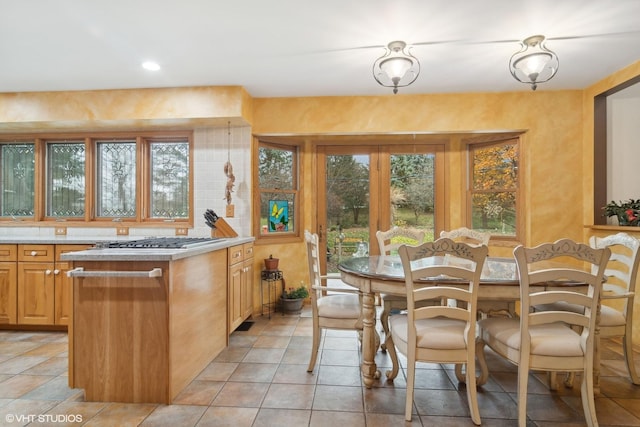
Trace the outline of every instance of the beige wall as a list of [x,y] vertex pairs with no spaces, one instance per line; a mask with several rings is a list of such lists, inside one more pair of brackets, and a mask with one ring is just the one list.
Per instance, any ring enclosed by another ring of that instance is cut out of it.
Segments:
[[[543,91],[533,92],[455,94],[441,95],[401,95],[378,97],[345,97],[254,99],[253,134],[382,133],[429,132],[433,133],[502,131],[525,130],[523,147],[525,163],[521,167],[525,213],[524,244],[535,244],[563,237],[581,240],[583,236],[583,225],[580,220],[580,208],[583,203],[583,193],[575,190],[582,187],[583,175],[580,153],[582,148],[583,130],[582,91]],[[447,147],[446,170],[449,192],[447,213],[464,212],[464,195],[462,178],[466,157],[459,153],[461,145],[454,141]],[[305,266],[299,261],[305,250],[301,243],[283,245],[263,251],[259,246],[255,252],[260,259],[269,252],[278,253],[282,268],[295,283],[306,278]],[[303,228],[310,228],[313,224],[313,190],[309,177],[305,177],[304,215]],[[510,256],[512,247],[492,248],[492,255]],[[452,216],[449,222],[450,227],[462,226],[462,218]],[[309,150],[306,146],[305,164],[311,165]]]

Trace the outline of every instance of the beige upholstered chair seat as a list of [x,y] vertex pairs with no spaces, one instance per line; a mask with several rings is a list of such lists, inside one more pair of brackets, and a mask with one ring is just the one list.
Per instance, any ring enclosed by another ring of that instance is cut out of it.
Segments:
[[[442,349],[440,350],[450,351],[458,349],[466,351],[466,344],[464,338],[465,321],[445,318],[438,318],[434,319],[423,319],[415,322],[416,330],[416,343],[419,348],[429,348],[435,350]],[[407,324],[408,319],[407,316],[390,316],[390,325],[394,338],[394,344],[400,347],[404,345],[406,347],[408,338],[407,333],[408,329]]]
[[[529,331],[531,338],[531,346],[530,353],[532,357],[539,356],[547,356],[551,357],[560,356],[564,358],[575,356],[582,360],[584,353],[579,334],[562,322],[542,325],[530,326]],[[508,352],[512,349],[515,356],[520,350],[520,323],[518,319],[488,318],[482,321],[482,339],[493,348],[499,347],[503,351]]]
[[358,320],[361,311],[359,298],[358,295],[352,294],[336,294],[334,295],[328,295],[319,299],[317,303],[318,315],[323,318],[348,319],[353,319]]
[[[626,326],[626,320],[623,313],[611,307],[602,304],[599,325],[601,327],[607,327]],[[581,313],[582,307],[569,304],[565,302],[560,301],[555,303],[538,305],[534,308],[539,311],[553,311],[558,309],[572,311],[577,313]]]
[[601,308],[600,320],[599,327],[605,327],[626,326],[626,320],[623,313],[613,308],[608,306],[602,305]]

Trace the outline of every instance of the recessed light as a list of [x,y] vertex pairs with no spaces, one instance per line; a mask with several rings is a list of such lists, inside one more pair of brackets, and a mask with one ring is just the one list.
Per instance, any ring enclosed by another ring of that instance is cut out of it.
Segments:
[[156,71],[160,70],[160,67],[158,63],[151,61],[147,61],[142,64],[142,66],[143,68],[150,71]]

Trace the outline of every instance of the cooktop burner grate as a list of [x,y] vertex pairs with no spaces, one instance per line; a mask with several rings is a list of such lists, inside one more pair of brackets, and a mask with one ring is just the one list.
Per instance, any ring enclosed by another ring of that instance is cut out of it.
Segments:
[[184,249],[213,243],[221,238],[203,237],[160,237],[158,238],[149,238],[125,241],[117,241],[105,242],[96,244],[96,248],[123,248],[134,249],[138,248],[143,249],[151,248],[164,249]]

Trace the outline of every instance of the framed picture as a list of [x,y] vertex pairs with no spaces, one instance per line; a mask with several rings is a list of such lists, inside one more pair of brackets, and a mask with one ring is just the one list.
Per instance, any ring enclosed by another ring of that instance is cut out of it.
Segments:
[[283,232],[288,231],[289,217],[289,208],[288,201],[284,200],[269,200],[269,207],[268,230],[271,234],[271,232]]

